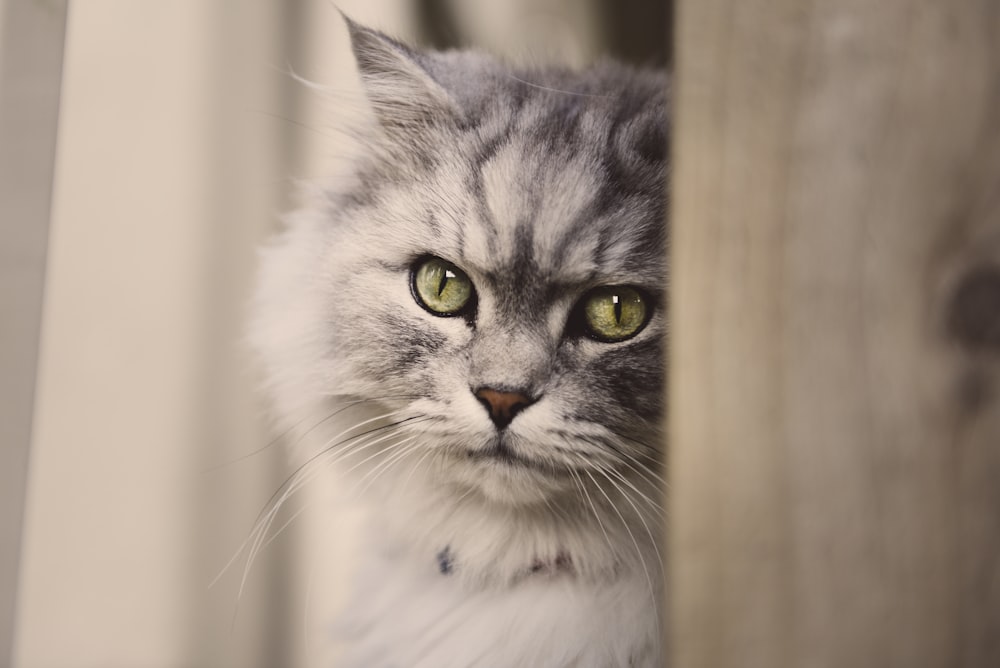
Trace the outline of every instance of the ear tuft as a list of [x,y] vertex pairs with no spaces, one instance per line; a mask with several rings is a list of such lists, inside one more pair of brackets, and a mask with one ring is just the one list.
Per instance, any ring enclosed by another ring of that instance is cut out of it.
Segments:
[[350,35],[352,47],[365,92],[380,124],[387,133],[392,134],[418,132],[431,125],[457,120],[458,110],[450,95],[433,79],[423,63],[427,56],[380,32],[358,24],[342,13]]

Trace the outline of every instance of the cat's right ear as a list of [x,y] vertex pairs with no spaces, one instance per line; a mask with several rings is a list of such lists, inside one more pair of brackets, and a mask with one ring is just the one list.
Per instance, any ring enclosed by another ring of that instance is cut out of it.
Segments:
[[412,139],[433,125],[456,120],[459,116],[459,110],[450,96],[432,77],[423,63],[426,57],[385,34],[358,24],[345,15],[344,19],[349,30],[352,47],[366,95],[381,127],[391,137]]

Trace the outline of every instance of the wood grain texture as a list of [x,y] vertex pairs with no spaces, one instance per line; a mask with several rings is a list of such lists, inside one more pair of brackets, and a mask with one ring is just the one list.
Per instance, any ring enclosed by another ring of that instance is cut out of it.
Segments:
[[1000,5],[988,0],[826,0],[686,0],[678,9],[671,380],[671,549],[673,666],[689,668],[1000,666]]

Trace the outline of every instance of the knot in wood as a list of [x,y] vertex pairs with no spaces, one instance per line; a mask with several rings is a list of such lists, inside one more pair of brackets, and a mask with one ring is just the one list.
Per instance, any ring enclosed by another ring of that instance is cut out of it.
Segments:
[[1000,352],[1000,267],[990,264],[977,266],[968,272],[959,282],[948,304],[947,321],[948,334],[969,351]]

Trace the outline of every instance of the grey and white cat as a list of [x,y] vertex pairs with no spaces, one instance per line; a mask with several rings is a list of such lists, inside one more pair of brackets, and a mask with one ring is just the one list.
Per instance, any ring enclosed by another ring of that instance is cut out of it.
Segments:
[[269,392],[283,422],[315,445],[315,455],[287,485],[289,494],[318,468],[338,467],[358,491],[350,498],[365,518],[351,601],[330,633],[344,645],[338,665],[353,667],[592,667],[661,665],[661,492],[666,263],[667,75],[606,63],[578,73],[560,69],[518,70],[477,52],[423,52],[349,21],[353,49],[373,116],[351,181],[325,193],[319,205],[290,217],[287,231],[265,251],[252,338],[266,368]]

